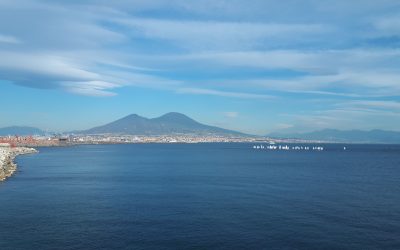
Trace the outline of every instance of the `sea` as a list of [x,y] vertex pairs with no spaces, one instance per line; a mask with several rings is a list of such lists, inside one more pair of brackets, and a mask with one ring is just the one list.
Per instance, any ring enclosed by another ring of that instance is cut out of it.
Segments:
[[0,184],[0,250],[31,249],[255,249],[400,249],[400,145],[326,144],[323,151],[289,150],[255,150],[253,144],[243,143],[201,143],[197,144],[150,144],[90,145],[38,148],[41,153],[17,157],[18,170],[13,176]]

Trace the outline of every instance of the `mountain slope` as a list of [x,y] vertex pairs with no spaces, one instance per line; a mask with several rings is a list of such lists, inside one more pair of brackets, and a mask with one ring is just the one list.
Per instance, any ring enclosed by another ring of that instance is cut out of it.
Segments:
[[272,133],[267,136],[278,138],[292,138],[310,140],[316,140],[336,142],[348,142],[371,143],[400,143],[400,132],[393,131],[377,130],[364,131],[362,130],[349,130],[345,131],[332,129],[326,129],[322,130],[306,133],[293,133],[289,134],[277,133]]
[[81,134],[116,134],[139,135],[157,135],[180,134],[199,134],[203,135],[207,134],[222,135],[234,135],[238,136],[243,134],[239,132],[202,124],[180,113],[172,112],[159,117],[150,119],[134,114],[127,116],[113,122],[101,126],[78,132]]
[[19,135],[23,136],[28,135],[44,135],[45,133],[45,132],[37,128],[24,126],[12,126],[8,127],[0,128],[0,136],[5,136],[12,135],[10,136]]

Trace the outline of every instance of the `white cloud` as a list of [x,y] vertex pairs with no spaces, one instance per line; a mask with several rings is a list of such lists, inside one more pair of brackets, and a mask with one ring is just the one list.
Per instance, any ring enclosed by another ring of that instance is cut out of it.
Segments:
[[292,124],[282,123],[278,123],[280,124],[276,124],[275,127],[276,130],[286,130],[294,127],[294,125]]
[[400,35],[400,16],[391,16],[387,17],[383,17],[373,22],[374,27],[383,34],[386,35]]
[[100,81],[88,81],[84,82],[62,82],[60,83],[61,87],[62,88],[69,92],[82,95],[93,96],[115,96],[116,94],[108,90],[118,87],[120,86],[118,85],[113,83]]
[[[67,4],[58,2],[46,3],[35,1],[3,1],[0,13],[0,42],[16,43],[19,47],[13,51],[0,50],[0,72],[4,79],[34,87],[59,86],[59,82],[74,81],[85,86],[88,82],[99,81],[112,82],[118,86],[135,85],[175,90],[172,85],[178,86],[185,82],[188,89],[179,91],[206,93],[216,95],[238,97],[232,89],[241,84],[243,88],[237,92],[257,92],[259,87],[274,90],[296,93],[310,93],[318,95],[333,95],[355,97],[374,94],[379,96],[399,93],[397,67],[400,63],[399,51],[395,49],[389,50],[346,49],[342,50],[326,49],[281,49],[303,44],[329,42],[342,29],[330,21],[312,22],[300,15],[296,21],[289,15],[273,13],[281,5],[274,2],[256,1],[251,6],[239,1],[230,2],[222,1],[206,1],[216,8],[211,11],[200,10],[201,4],[182,1],[173,1],[170,5],[157,1],[138,1],[134,3],[123,2],[94,6],[91,2],[73,3]],[[245,79],[240,81],[225,78],[226,90],[218,92],[211,87],[205,90],[193,82],[173,80],[155,76],[156,72],[150,70],[155,68],[172,72],[182,66],[197,69],[218,68],[239,71],[243,68],[264,69],[284,69],[305,72],[307,76],[284,79]],[[174,46],[190,48],[191,53],[176,55],[177,50],[171,50],[171,56],[165,56],[166,53],[152,53],[139,55],[114,49],[120,44],[133,46],[126,42],[144,38],[162,43],[160,46],[168,51],[171,47],[164,41],[170,41]],[[166,8],[181,12],[189,11],[200,15],[187,18],[165,18],[143,17],[126,12],[128,9],[135,13]],[[272,16],[283,16],[283,19],[276,18],[255,20],[248,16],[235,19],[226,17],[243,9],[251,13],[259,13],[259,8],[266,5],[270,6],[266,11]],[[345,3],[337,4],[335,8],[327,8],[315,1],[309,1],[303,4],[316,8],[311,10],[316,14],[318,10],[343,12],[349,4]],[[393,30],[397,22],[395,17],[383,17],[374,23],[377,30]],[[107,72],[99,64],[121,68],[117,71]],[[291,2],[287,7],[289,11],[305,7]],[[370,2],[362,9],[380,9],[378,5]],[[138,74],[134,71],[145,71],[150,68],[145,74]],[[224,18],[215,18],[218,11]],[[254,93],[246,96],[266,96]],[[271,46],[283,47],[279,49],[271,49]],[[330,88],[340,86],[340,91]],[[256,46],[261,50],[251,50]],[[388,0],[387,6],[393,4]],[[15,34],[15,37],[4,34]],[[251,51],[243,51],[244,47]],[[17,21],[11,22],[17,17]]]
[[309,51],[295,50],[275,50],[253,51],[217,52],[213,52],[195,53],[178,56],[166,57],[167,60],[180,60],[187,63],[191,61],[198,62],[212,62],[214,67],[216,63],[227,66],[244,67],[250,67],[262,69],[290,69],[315,74],[325,74],[347,69],[356,69],[359,71],[363,69],[374,69],[378,66],[379,69],[395,70],[397,63],[400,63],[400,51],[396,49],[344,49],[340,50],[313,50]]
[[320,24],[298,24],[243,22],[209,21],[176,20],[140,18],[126,18],[113,20],[120,24],[125,25],[133,29],[131,31],[135,37],[148,37],[148,38],[169,40],[175,42],[176,46],[193,48],[214,49],[218,49],[222,50],[248,47],[246,48],[265,46],[266,44],[287,43],[290,39],[291,43],[300,39],[307,40],[311,37],[329,32],[330,28]]
[[264,99],[268,100],[273,99],[276,97],[270,95],[258,94],[239,92],[223,91],[211,89],[197,88],[178,88],[176,93],[185,94],[189,94],[206,95],[210,95],[226,97],[231,97],[247,99]]
[[15,37],[7,35],[0,34],[0,43],[4,43],[17,44],[21,43],[21,41]]
[[388,101],[366,100],[356,100],[354,101],[350,101],[336,104],[337,107],[346,108],[358,109],[363,110],[368,110],[374,112],[383,112],[400,113],[400,102],[394,101]]
[[228,112],[224,112],[224,116],[228,118],[236,118],[240,115],[239,114],[238,112],[230,111]]
[[175,61],[177,67],[184,67],[189,64],[195,67],[201,63],[202,67],[211,70],[219,69],[224,70],[239,71],[245,68],[251,68],[259,70],[290,70],[302,73],[297,75],[280,78],[269,77],[255,78],[251,76],[247,79],[242,76],[240,80],[232,79],[221,79],[208,82],[217,82],[225,86],[262,91],[263,89],[302,94],[309,94],[325,96],[338,96],[358,98],[367,97],[400,96],[400,74],[397,68],[400,63],[400,52],[396,49],[349,49],[347,50],[335,50],[307,52],[285,50],[218,53],[202,53],[160,58],[166,62]]

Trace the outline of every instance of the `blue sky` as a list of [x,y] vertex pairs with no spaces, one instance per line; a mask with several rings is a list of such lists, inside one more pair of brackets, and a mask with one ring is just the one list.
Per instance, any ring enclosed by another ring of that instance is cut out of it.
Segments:
[[396,0],[323,1],[311,0],[298,1],[238,0],[207,0],[189,1],[185,0],[91,1],[54,1],[0,0],[0,106],[0,127],[12,125],[29,125],[55,131],[82,129],[105,123],[132,113],[148,117],[155,117],[170,111],[182,112],[201,122],[255,134],[266,134],[273,131],[307,131],[326,128],[349,129],[377,129],[400,130],[400,2]]

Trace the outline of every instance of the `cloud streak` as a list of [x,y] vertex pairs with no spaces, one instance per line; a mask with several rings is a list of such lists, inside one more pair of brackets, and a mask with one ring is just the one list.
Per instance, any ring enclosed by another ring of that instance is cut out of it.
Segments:
[[236,118],[240,115],[239,114],[238,112],[230,111],[228,112],[224,112],[224,116],[230,118]]
[[270,100],[275,98],[274,96],[261,94],[238,92],[222,91],[218,90],[201,88],[178,88],[176,93],[185,94],[208,95],[218,96],[225,97],[232,97],[246,99],[259,99]]
[[134,37],[157,39],[171,41],[182,47],[192,49],[213,49],[225,50],[261,47],[265,47],[266,41],[270,44],[275,43],[285,43],[289,40],[306,40],[314,35],[328,33],[330,28],[320,24],[296,24],[274,23],[240,22],[211,21],[174,20],[170,19],[129,18],[127,19],[115,19],[116,23],[132,28],[131,32]]
[[21,41],[15,37],[6,35],[0,34],[0,43],[4,43],[17,44],[21,43]]

